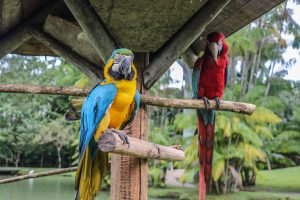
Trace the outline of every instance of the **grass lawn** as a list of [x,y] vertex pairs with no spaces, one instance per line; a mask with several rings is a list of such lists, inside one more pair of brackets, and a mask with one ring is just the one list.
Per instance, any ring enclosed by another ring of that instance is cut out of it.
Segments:
[[[257,178],[257,186],[250,189],[254,192],[244,191],[222,195],[208,195],[207,200],[282,200],[300,200],[300,167],[290,167],[292,168],[278,169],[279,170],[261,171]],[[176,199],[197,200],[197,189],[185,188],[169,188],[157,189],[149,188],[149,196],[152,197],[162,198],[165,197],[170,197],[170,199]]]
[[[300,194],[289,193],[273,192],[266,192],[260,191],[252,192],[240,191],[242,192],[231,193],[223,195],[209,195],[207,196],[207,200],[287,200],[300,200]],[[150,188],[148,193],[149,197],[161,199],[166,198],[170,199],[191,200],[197,200],[197,189],[185,188]]]
[[257,177],[257,184],[256,189],[261,190],[273,191],[292,192],[296,192],[300,193],[300,166],[296,167],[295,167],[280,169],[261,171],[260,172]]

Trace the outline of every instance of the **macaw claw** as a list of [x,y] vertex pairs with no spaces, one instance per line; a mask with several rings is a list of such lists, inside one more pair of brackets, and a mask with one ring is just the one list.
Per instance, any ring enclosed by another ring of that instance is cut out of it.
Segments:
[[209,101],[207,97],[203,97],[200,99],[203,99],[206,110],[207,109],[211,106],[210,105]]
[[128,149],[130,147],[130,143],[129,142],[128,137],[124,131],[112,128],[108,130],[110,130],[111,131],[117,134],[118,134],[118,135],[123,142],[123,146],[125,144],[128,144]]
[[221,105],[220,98],[219,97],[215,97],[214,99],[216,103],[216,108],[219,109]]

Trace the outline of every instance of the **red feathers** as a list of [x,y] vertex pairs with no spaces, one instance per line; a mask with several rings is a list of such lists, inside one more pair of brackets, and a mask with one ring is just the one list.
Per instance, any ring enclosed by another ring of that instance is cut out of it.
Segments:
[[[198,84],[199,88],[198,89],[198,93],[199,97],[206,97],[210,99],[217,97],[222,98],[225,86],[226,68],[228,64],[228,56],[227,58],[228,50],[228,46],[226,42],[225,37],[222,33],[218,32],[211,32],[207,37],[207,44],[205,48],[205,52],[203,56],[197,60],[195,64],[195,68],[200,68],[200,75]],[[222,49],[219,53],[216,61],[213,59],[210,51],[208,47],[208,44],[214,42],[218,44],[218,45],[222,45]]]

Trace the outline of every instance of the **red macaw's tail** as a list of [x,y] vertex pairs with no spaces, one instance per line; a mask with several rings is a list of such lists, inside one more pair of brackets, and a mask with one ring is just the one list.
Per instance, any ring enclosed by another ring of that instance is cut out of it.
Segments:
[[206,191],[210,190],[209,189],[210,181],[212,170],[213,151],[214,137],[215,112],[216,111],[208,110],[198,110],[197,115],[198,113],[198,145],[199,143],[198,150],[198,155],[200,164],[199,181],[199,200],[205,200],[206,195]]

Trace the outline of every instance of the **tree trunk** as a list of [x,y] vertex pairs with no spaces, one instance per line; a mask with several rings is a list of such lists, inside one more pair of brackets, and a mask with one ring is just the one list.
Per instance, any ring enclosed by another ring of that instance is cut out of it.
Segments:
[[57,145],[56,146],[57,150],[58,162],[58,168],[61,168],[61,146]]
[[41,153],[40,166],[42,169],[44,160],[44,155],[42,151]]
[[14,160],[15,167],[19,167],[18,166],[20,159],[20,154],[19,151],[16,155],[15,162]]
[[284,17],[283,15],[285,15],[287,7],[287,0],[284,5],[284,9],[282,13],[282,20],[281,19],[279,23],[280,23],[279,32],[278,40],[275,53],[273,56],[271,68],[271,72],[272,73],[268,74],[267,83],[267,85],[264,96],[268,96],[271,84],[273,78],[274,70],[276,62],[276,58],[278,55],[280,47],[280,45],[282,37],[283,25],[284,21]]

